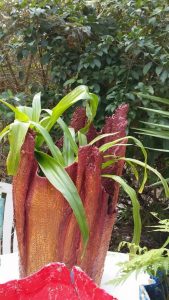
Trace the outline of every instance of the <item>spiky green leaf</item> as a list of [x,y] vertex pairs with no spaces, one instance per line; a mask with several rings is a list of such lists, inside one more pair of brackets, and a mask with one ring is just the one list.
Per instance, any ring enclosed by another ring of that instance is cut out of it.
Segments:
[[160,110],[153,109],[144,107],[140,107],[138,108],[146,111],[151,112],[158,114],[159,114],[165,117],[169,117],[169,112]]
[[140,204],[139,204],[135,190],[128,185],[120,176],[104,174],[102,177],[110,178],[120,184],[124,190],[129,196],[131,200],[133,209],[133,214],[134,228],[133,241],[131,241],[137,245],[139,245],[140,241],[141,231],[141,225],[140,208]]
[[37,95],[36,93],[33,99],[32,106],[32,121],[37,122],[39,122],[41,111],[41,93],[37,93]]
[[113,146],[118,144],[119,142],[123,141],[125,142],[126,140],[130,140],[130,139],[134,141],[136,145],[140,148],[143,154],[144,158],[144,174],[142,183],[140,187],[139,192],[142,192],[144,188],[144,186],[147,180],[147,172],[146,168],[147,162],[147,153],[143,145],[137,138],[130,136],[125,136],[127,137],[123,137],[111,142],[105,144],[100,147],[99,149],[101,152],[105,152],[106,151]]
[[0,99],[0,102],[6,106],[10,109],[15,113],[15,119],[19,120],[20,121],[26,122],[29,121],[29,117],[24,113],[20,111],[17,107],[15,107],[12,105],[8,103],[2,99]]
[[70,128],[68,128],[65,122],[60,118],[57,121],[57,122],[62,129],[64,133],[64,136],[67,137],[68,140],[70,144],[71,148],[75,154],[76,156],[78,152],[78,147],[75,141],[75,134],[73,134],[73,131],[70,131]]
[[[54,143],[50,135],[47,130],[38,123],[31,121],[30,120],[30,124],[32,124],[40,133],[43,138],[47,144],[51,153],[53,156],[58,162],[59,163],[63,166],[65,166],[65,164],[62,154],[60,150]],[[35,146],[37,146],[36,144]]]
[[10,150],[7,159],[7,170],[9,175],[15,175],[17,171],[19,164],[20,158],[21,148],[23,144],[28,130],[30,125],[29,123],[21,122],[17,120],[15,120],[10,126],[10,128],[8,136],[10,145]]
[[59,191],[60,191],[68,202],[72,209],[80,228],[83,237],[84,245],[86,246],[89,236],[89,231],[86,219],[85,211],[81,200],[77,190],[73,182],[63,167],[58,164],[57,160],[56,160],[48,155],[38,151],[36,151],[36,157],[40,167],[45,175],[53,186]]
[[140,93],[136,93],[137,96],[147,99],[152,101],[161,103],[169,105],[169,99],[163,98],[158,97],[147,94]]
[[78,132],[78,138],[79,146],[84,146],[88,144],[86,135],[82,133],[79,131]]
[[[64,133],[63,150],[63,154],[64,160],[66,165],[69,165],[73,163],[75,159],[75,153],[77,156],[78,150],[78,146],[77,149],[77,153],[76,151],[72,146],[72,142],[73,140],[75,144],[75,132],[73,128],[68,128],[68,130],[70,134],[70,136],[65,132]],[[71,138],[69,137],[71,136]]]

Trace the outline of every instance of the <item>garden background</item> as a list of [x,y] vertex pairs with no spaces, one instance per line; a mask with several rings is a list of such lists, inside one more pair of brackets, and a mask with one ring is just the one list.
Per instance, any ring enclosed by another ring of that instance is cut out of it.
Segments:
[[[143,122],[154,122],[166,126],[166,136],[169,131],[169,120],[156,113],[145,111],[139,107],[151,107],[152,109],[165,110],[165,105],[138,97],[139,92],[164,98],[168,98],[169,84],[169,6],[167,0],[147,0],[128,1],[124,0],[84,1],[68,0],[30,1],[0,0],[0,91],[1,97],[15,104],[29,105],[35,93],[41,91],[43,107],[53,107],[64,95],[77,86],[81,84],[89,86],[90,90],[100,96],[99,110],[95,120],[98,128],[102,125],[105,115],[111,115],[117,106],[124,102],[129,103],[129,124],[128,128],[129,134],[136,135],[147,147],[164,150],[169,149],[169,138],[159,139],[152,136],[145,136],[137,133],[139,128],[144,126]],[[141,206],[141,213],[143,225],[142,243],[150,248],[158,246],[166,239],[165,234],[149,232],[148,225],[156,224],[156,220],[150,212],[156,212],[161,219],[168,217],[169,199],[166,199],[161,186],[151,186],[157,179],[151,175],[143,192],[138,195]],[[118,217],[110,246],[110,250],[117,250],[118,243],[123,240],[131,241],[133,228],[131,203],[127,196],[121,193],[118,209]],[[169,157],[167,152],[148,150],[150,165],[158,169],[165,178],[169,178]],[[6,176],[5,161],[8,146],[5,141],[0,149],[0,180],[11,182],[11,178]],[[8,109],[0,105],[0,130],[12,119],[13,115]],[[131,186],[137,189],[138,184],[126,165],[124,173],[124,177]],[[131,156],[141,160],[140,155],[136,147],[128,148]],[[70,119],[72,110],[64,117]],[[58,136],[59,132],[52,133]]]

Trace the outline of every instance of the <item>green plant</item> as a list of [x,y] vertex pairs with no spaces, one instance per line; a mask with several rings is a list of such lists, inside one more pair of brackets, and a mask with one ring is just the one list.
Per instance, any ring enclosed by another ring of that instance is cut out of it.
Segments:
[[[158,139],[159,143],[161,146],[161,148],[154,148],[146,147],[151,150],[160,152],[168,154],[167,153],[169,152],[168,148],[168,144],[167,142],[169,139],[169,114],[167,110],[169,105],[169,99],[168,99],[157,97],[147,94],[138,93],[137,95],[142,99],[146,99],[148,103],[149,102],[156,103],[161,105],[165,108],[163,109],[159,108],[153,109],[155,108],[140,107],[140,109],[147,112],[150,119],[152,115],[154,120],[155,116],[156,116],[156,122],[152,122],[151,120],[147,122],[143,121],[139,121],[144,127],[140,128],[140,127],[134,129],[137,129],[137,133],[141,135],[154,137]],[[166,157],[165,162],[166,168],[168,168],[168,157]],[[152,185],[153,186],[158,186],[159,184],[158,182]],[[165,142],[161,145],[161,140]],[[169,181],[168,177],[166,180]]]
[[[40,92],[33,97],[32,107],[20,106],[15,107],[1,98],[0,102],[9,108],[14,112],[15,116],[14,122],[6,126],[0,133],[0,141],[8,134],[10,149],[7,160],[7,166],[8,174],[12,175],[16,174],[20,158],[20,151],[25,139],[26,135],[29,130],[36,132],[35,154],[39,165],[44,174],[48,179],[64,196],[69,203],[76,217],[84,239],[84,243],[87,244],[88,234],[88,227],[86,222],[85,213],[79,196],[75,186],[65,170],[65,167],[69,165],[78,159],[77,155],[79,145],[87,145],[87,140],[85,136],[96,114],[98,103],[98,96],[89,92],[87,86],[79,86],[62,99],[52,110],[46,109],[41,109]],[[137,180],[139,179],[136,164],[144,168],[144,175],[138,192],[142,192],[147,178],[147,170],[154,172],[160,178],[167,196],[169,196],[169,189],[167,184],[158,171],[150,167],[147,163],[147,154],[141,142],[137,139],[131,136],[127,136],[108,143],[103,144],[99,149],[106,161],[102,165],[103,170],[107,167],[119,161],[124,161],[131,166],[133,172]],[[86,126],[76,133],[73,128],[68,128],[65,122],[61,119],[61,115],[72,105],[80,100],[83,100],[86,107],[86,112],[88,119]],[[111,174],[104,174],[103,177],[111,178],[122,186],[131,199],[133,208],[134,226],[134,232],[133,243],[139,244],[141,232],[140,206],[137,197],[136,193],[121,177]],[[135,159],[122,157],[114,157],[103,154],[110,148],[116,146],[132,145],[130,144],[125,144],[126,139],[133,141],[142,151],[144,158],[144,163]],[[49,133],[54,126],[60,127],[64,133],[64,141],[62,151],[55,145]],[[100,135],[93,140],[88,145],[93,145],[97,142],[105,137],[114,135],[114,133]],[[51,154],[50,156],[42,151],[44,142],[46,143]]]
[[[160,120],[160,122],[159,123],[151,122],[139,121],[143,124],[147,126],[144,128],[137,128],[138,132],[143,134],[146,135],[150,136],[150,135],[155,137],[164,139],[168,140],[169,138],[169,125],[168,121],[169,117],[169,112],[166,110],[149,108],[145,107],[141,107],[139,108],[151,114],[153,114],[153,113],[159,116]],[[138,93],[137,95],[142,98],[150,101],[155,102],[159,104],[163,104],[164,108],[169,106],[169,99],[161,98],[146,94]],[[156,150],[164,151],[168,152],[168,149],[153,149]]]
[[5,1],[1,2],[1,24],[0,33],[1,41],[0,72],[5,78],[2,84],[5,90],[9,88],[16,92],[24,91],[27,95],[41,90],[43,95],[43,102],[49,101],[52,108],[52,101],[59,100],[61,94],[66,93],[71,89],[80,84],[87,84],[94,93],[99,93],[101,101],[97,116],[98,125],[102,124],[104,117],[103,113],[112,114],[116,107],[123,102],[131,102],[131,107],[129,115],[129,120],[144,118],[144,114],[137,109],[138,99],[133,91],[139,91],[166,97],[168,90],[169,71],[168,56],[168,0],[142,1],[120,1],[116,0],[96,1],[76,1],[72,0],[66,1],[55,1]]
[[[60,150],[54,143],[48,132],[55,124],[66,109],[80,100],[85,99],[89,102],[88,109],[90,113],[88,124],[91,122],[96,112],[98,100],[96,96],[88,92],[87,86],[80,86],[66,96],[56,105],[52,111],[48,111],[46,116],[40,119],[41,109],[40,93],[36,94],[32,103],[32,107],[20,106],[16,107],[1,99],[0,102],[12,110],[15,114],[15,118],[14,122],[4,128],[0,134],[0,140],[8,134],[8,137],[10,145],[10,149],[7,160],[7,170],[9,175],[15,175],[19,164],[21,148],[24,142],[28,130],[32,130],[37,133],[35,150],[37,159],[42,170],[49,180],[65,197],[71,206],[75,214],[84,238],[84,243],[86,244],[88,237],[88,227],[86,222],[85,213],[78,193],[72,181],[65,170],[65,161]],[[45,141],[53,157],[51,157],[39,150],[44,141]],[[77,147],[68,129],[69,138],[73,147],[74,152],[77,154]],[[67,189],[65,189],[65,181],[67,184]]]
[[[112,280],[111,282],[115,285],[123,283],[133,272],[137,275],[142,272],[146,272],[152,276],[156,276],[158,272],[163,272],[167,275],[169,275],[169,250],[167,247],[169,243],[169,237],[168,237],[164,244],[159,248],[157,249],[153,249],[149,250],[145,247],[142,248],[132,243],[123,242],[119,245],[119,249],[121,249],[121,247],[126,246],[130,249],[135,249],[135,254],[130,256],[130,260],[124,263],[120,263],[119,266],[120,266],[119,275],[117,278]],[[154,231],[160,231],[164,232],[169,233],[169,219],[162,220],[158,219],[159,220],[158,225],[154,226],[149,226],[155,228]],[[153,215],[157,216],[157,214]]]

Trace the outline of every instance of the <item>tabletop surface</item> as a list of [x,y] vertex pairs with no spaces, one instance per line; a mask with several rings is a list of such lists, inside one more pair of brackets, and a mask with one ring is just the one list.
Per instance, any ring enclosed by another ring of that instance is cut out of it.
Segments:
[[[119,269],[117,263],[128,260],[128,255],[120,253],[112,252],[108,252],[106,257],[104,271],[102,279],[101,286],[103,288],[110,294],[117,298],[119,300],[139,300],[139,284],[143,284],[145,280],[145,276],[141,275],[136,279],[134,274],[122,285],[120,285],[115,287],[111,284],[107,282],[116,277]],[[19,278],[18,255],[17,251],[16,253],[8,254],[0,256],[0,283],[6,282],[10,280],[17,279]]]

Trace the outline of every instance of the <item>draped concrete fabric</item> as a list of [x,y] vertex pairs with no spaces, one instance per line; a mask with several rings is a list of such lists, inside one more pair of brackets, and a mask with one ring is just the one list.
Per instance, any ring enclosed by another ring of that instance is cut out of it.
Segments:
[[[120,161],[108,168],[102,171],[101,165],[104,160],[101,153],[99,151],[98,146],[121,137],[125,137],[125,132],[127,123],[126,118],[128,108],[127,105],[123,105],[117,109],[114,116],[107,118],[105,125],[101,133],[117,132],[115,136],[105,138],[96,144],[96,146],[85,146],[79,148],[78,157],[78,161],[67,167],[66,170],[76,186],[84,206],[90,231],[89,241],[84,256],[82,237],[76,219],[69,205],[60,192],[54,188],[46,178],[38,176],[38,167],[34,155],[35,138],[33,133],[29,132],[26,137],[21,153],[20,165],[17,174],[13,180],[13,191],[15,222],[17,234],[20,259],[20,273],[21,277],[28,276],[50,262],[64,262],[69,269],[76,265],[80,266],[95,282],[99,284],[102,276],[105,258],[108,248],[112,230],[116,217],[116,207],[118,199],[119,187],[115,182],[102,178],[100,174],[115,174],[121,176],[123,168],[124,162]],[[113,147],[105,152],[107,154],[121,156],[125,156],[125,145]],[[92,125],[88,134],[88,140],[99,134]],[[75,121],[76,111],[73,120],[75,129],[80,129]],[[81,124],[85,123],[80,119]]]

